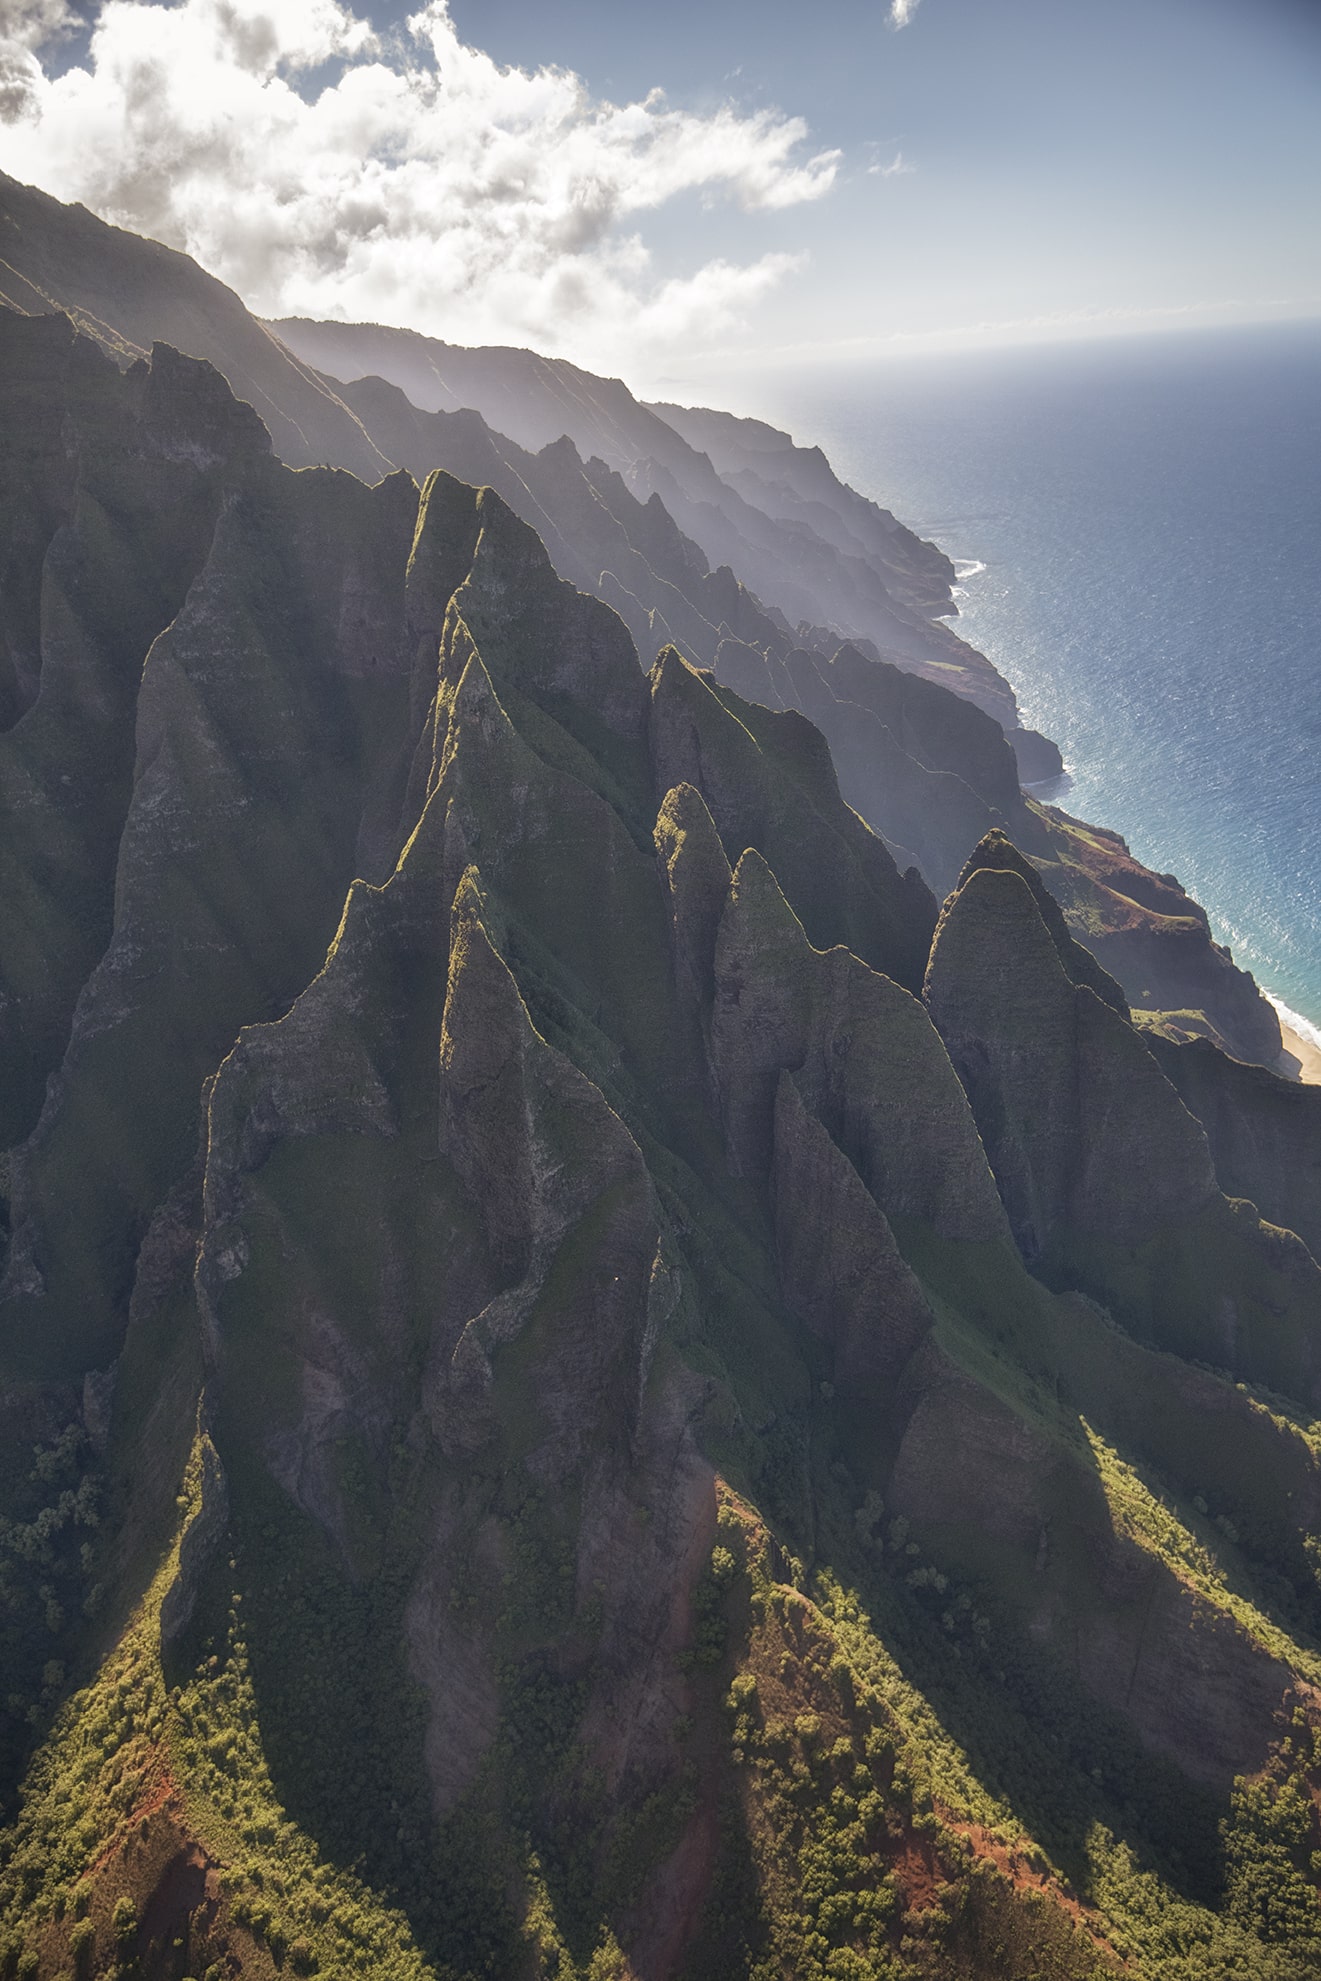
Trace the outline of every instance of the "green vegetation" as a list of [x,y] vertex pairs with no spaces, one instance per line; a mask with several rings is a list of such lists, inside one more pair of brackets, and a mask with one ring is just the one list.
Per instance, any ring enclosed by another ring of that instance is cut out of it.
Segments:
[[[298,1948],[294,1971],[351,1972],[364,1961],[395,1981],[431,1974],[402,1915],[353,1872],[336,1868],[289,1816],[276,1793],[268,1766],[250,1665],[240,1591],[231,1593],[220,1642],[182,1682],[166,1679],[159,1653],[159,1608],[178,1566],[177,1541],[138,1611],[93,1683],[69,1699],[25,1784],[22,1814],[8,1837],[0,1888],[0,1941],[15,1973],[35,1957],[40,1972],[55,1971],[61,1947],[75,1961],[123,1955],[140,1913],[168,1884],[169,1865],[186,1838],[216,1870],[220,1914],[188,1949],[198,1969],[214,1964],[207,1956],[238,1947],[246,1970],[261,1974]],[[194,1449],[181,1501],[181,1530],[198,1506],[200,1443]]]

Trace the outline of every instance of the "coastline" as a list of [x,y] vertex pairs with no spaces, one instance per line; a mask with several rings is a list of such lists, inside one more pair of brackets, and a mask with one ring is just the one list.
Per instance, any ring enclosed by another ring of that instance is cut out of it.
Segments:
[[[1274,1070],[1283,1077],[1300,1084],[1321,1086],[1321,1030],[1263,987],[1261,993],[1275,1010],[1279,1022],[1282,1040],[1281,1058]],[[1066,763],[1057,778],[1022,782],[1023,792],[1046,803],[1063,795],[1072,785],[1071,766]],[[968,596],[962,581],[987,571],[988,564],[981,560],[953,558],[957,582],[952,588],[952,599],[957,600]],[[1016,697],[1019,692],[1018,682],[1010,681]]]
[[1280,1020],[1285,1055],[1298,1063],[1298,1073],[1289,1075],[1302,1083],[1321,1085],[1321,1049],[1291,1024],[1277,1003],[1275,1007]]
[[[1301,413],[1321,405],[1315,338],[1260,343],[1247,333],[1208,345],[1173,336],[1134,366],[1116,344],[974,364],[815,377],[784,390],[786,418],[810,426],[839,472],[942,548],[953,564],[959,634],[988,656],[1015,688],[1023,723],[1055,737],[1075,777],[1068,797],[1030,784],[1029,795],[1117,831],[1157,871],[1173,870],[1214,919],[1216,940],[1232,943],[1236,963],[1266,987],[1275,973],[1300,1006],[1277,1012],[1284,1031],[1280,1074],[1321,1086],[1321,998],[1314,981],[1317,882],[1304,848],[1320,679],[1314,666],[1314,615],[1282,581],[1305,552],[1306,519],[1316,513],[1316,451],[1307,449]],[[1219,698],[1242,678],[1240,655],[1267,613],[1278,635],[1264,689],[1245,698],[1233,752],[1225,750]],[[1176,503],[1188,565],[1198,571],[1175,615],[1167,612],[1150,546]],[[1160,638],[1160,685],[1196,677],[1206,692],[1184,699],[1151,694],[1152,639]],[[1150,573],[1151,590],[1110,582],[1116,564]],[[1158,384],[1165,412],[1153,427],[1147,396]]]

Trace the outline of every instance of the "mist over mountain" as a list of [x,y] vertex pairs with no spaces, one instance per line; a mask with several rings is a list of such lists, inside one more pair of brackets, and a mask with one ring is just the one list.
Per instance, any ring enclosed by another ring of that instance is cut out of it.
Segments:
[[770,426],[658,405],[563,362],[340,324],[262,323],[188,259],[0,180],[0,1182],[4,1211],[0,1320],[0,1974],[189,1976],[868,1977],[1310,1977],[1320,1965],[1321,1092],[1279,1077],[1279,1024],[1176,882],[1021,787],[1058,762],[1017,724],[1011,687],[953,631],[948,561]]

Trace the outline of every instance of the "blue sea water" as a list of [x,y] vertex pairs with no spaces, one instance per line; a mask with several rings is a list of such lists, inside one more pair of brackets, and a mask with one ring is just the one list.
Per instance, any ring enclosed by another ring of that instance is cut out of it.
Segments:
[[1144,863],[1179,875],[1241,964],[1321,1043],[1321,628],[1317,603],[1321,546],[1321,326],[1316,323],[906,361],[769,381],[767,415],[824,447],[837,471],[961,561],[960,631],[991,658],[1016,688],[1024,721],[1058,740],[1072,781],[1055,801],[1078,815],[1121,831]]

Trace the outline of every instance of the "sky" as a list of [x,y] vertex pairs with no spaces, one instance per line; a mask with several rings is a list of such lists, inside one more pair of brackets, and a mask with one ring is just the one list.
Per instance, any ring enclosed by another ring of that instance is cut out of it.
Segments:
[[405,324],[451,341],[529,343],[647,387],[677,378],[1036,340],[1321,315],[1321,0],[675,0],[645,7],[604,0],[61,0],[0,0],[0,169],[192,253],[264,315],[303,314]]

